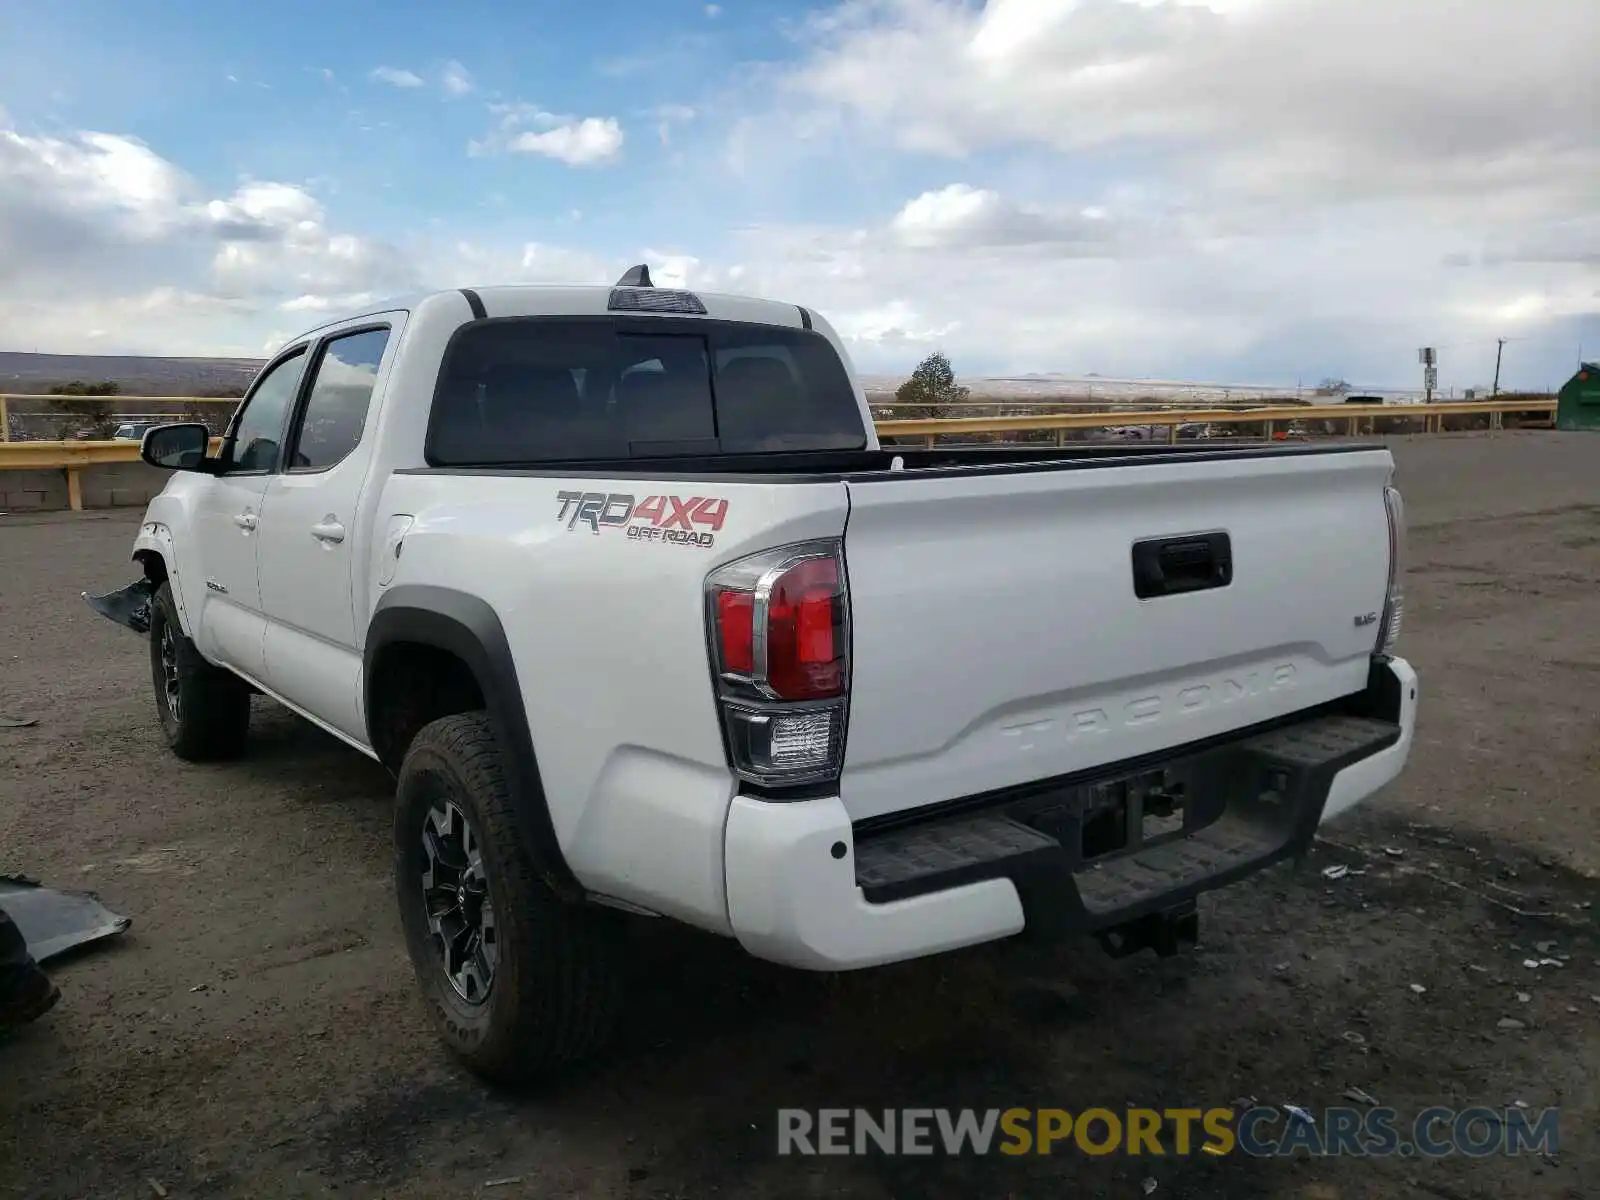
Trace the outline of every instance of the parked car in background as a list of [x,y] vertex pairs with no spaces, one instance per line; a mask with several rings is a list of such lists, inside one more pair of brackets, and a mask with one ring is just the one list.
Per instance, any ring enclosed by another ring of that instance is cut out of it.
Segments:
[[142,441],[145,430],[156,427],[161,422],[147,421],[126,423],[118,426],[112,435],[112,440]]

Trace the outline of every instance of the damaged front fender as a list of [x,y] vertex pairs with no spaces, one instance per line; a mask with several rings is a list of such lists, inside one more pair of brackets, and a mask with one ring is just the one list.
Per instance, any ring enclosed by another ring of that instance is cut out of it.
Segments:
[[149,631],[152,599],[157,586],[155,582],[146,577],[141,579],[118,591],[100,596],[92,596],[86,592],[82,593],[84,600],[94,611],[114,622],[140,634],[145,634]]

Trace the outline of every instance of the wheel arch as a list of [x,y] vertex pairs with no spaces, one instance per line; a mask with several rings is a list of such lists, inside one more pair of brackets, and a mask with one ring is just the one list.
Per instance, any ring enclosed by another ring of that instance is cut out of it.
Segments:
[[183,590],[174,541],[169,528],[160,522],[147,521],[138,534],[130,557],[131,561],[136,562],[155,589],[165,582],[170,584],[181,631],[193,641],[196,632]]
[[[440,680],[458,699],[434,717],[471,707],[461,690],[469,680],[487,714],[504,758],[503,764],[524,843],[541,875],[558,895],[578,901],[585,893],[565,860],[551,818],[523,701],[517,670],[502,623],[493,608],[481,598],[454,589],[408,583],[385,592],[369,624],[363,655],[364,707],[369,743],[387,768],[396,773],[410,740],[404,722],[396,727],[385,714],[393,711],[393,697],[385,687],[399,678],[393,672],[429,662],[445,669]],[[453,678],[441,655],[459,665],[466,678]]]
[[164,556],[160,550],[152,548],[139,548],[134,551],[131,558],[141,566],[147,579],[153,584],[158,586],[170,578],[169,569]]

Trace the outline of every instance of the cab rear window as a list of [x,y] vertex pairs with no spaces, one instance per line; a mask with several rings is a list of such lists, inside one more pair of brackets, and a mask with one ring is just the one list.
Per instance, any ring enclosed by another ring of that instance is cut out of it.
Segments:
[[768,325],[670,318],[494,318],[464,326],[452,340],[442,363],[429,426],[426,460],[434,466],[490,466],[714,454],[750,454],[861,449],[867,442],[861,411],[842,361],[826,338],[816,332]]

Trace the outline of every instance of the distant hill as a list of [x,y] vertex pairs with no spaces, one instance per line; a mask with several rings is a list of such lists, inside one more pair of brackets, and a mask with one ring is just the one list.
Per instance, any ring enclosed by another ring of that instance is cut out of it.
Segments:
[[[40,394],[75,381],[86,383],[116,382],[123,397],[239,395],[265,363],[261,359],[62,355],[0,351],[0,394]],[[1129,403],[1181,404],[1256,404],[1315,398],[1313,389],[1291,386],[1232,385],[1197,381],[1116,379],[1089,374],[1077,378],[1050,372],[998,377],[962,376],[959,381],[970,388],[973,401],[1074,402],[1102,402],[1109,407]],[[861,381],[872,405],[889,403],[903,376],[866,375]],[[1391,400],[1414,398],[1404,390],[1380,389]]]
[[192,396],[236,393],[246,387],[265,363],[260,359],[66,355],[0,351],[0,394],[42,394],[77,380],[85,383],[116,382],[122,396]]

